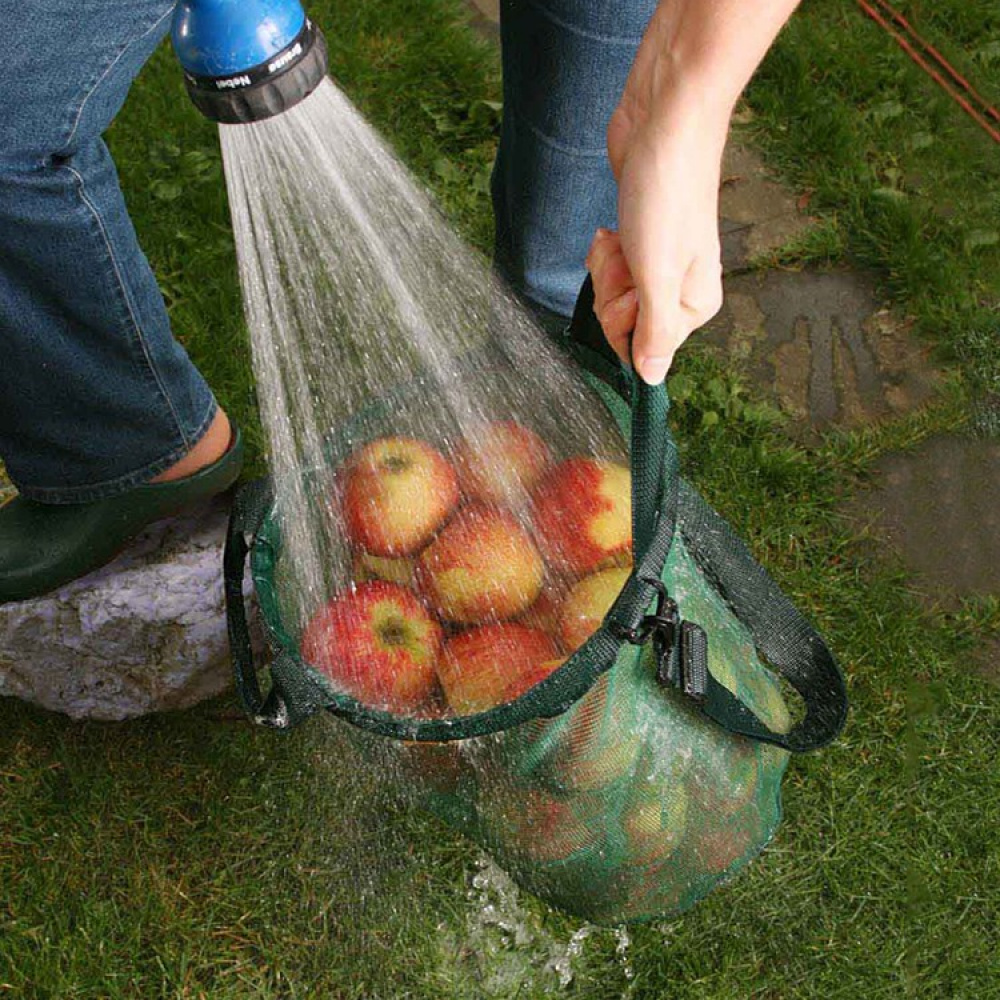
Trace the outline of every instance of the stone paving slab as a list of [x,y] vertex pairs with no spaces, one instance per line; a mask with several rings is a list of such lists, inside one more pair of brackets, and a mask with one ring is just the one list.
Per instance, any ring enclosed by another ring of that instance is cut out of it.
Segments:
[[933,436],[912,452],[889,454],[879,459],[874,467],[872,487],[851,498],[842,508],[843,515],[858,529],[899,556],[914,580],[915,588],[929,603],[953,609],[962,597],[1000,595],[1000,442],[945,434]]
[[0,606],[0,695],[14,696],[78,719],[122,720],[154,712],[187,708],[228,689],[232,682],[223,600],[222,555],[227,518],[226,502],[217,499],[180,516],[151,525],[113,563],[46,596],[33,600]]
[[471,8],[472,14],[472,25],[481,35],[492,41],[499,41],[499,34],[500,0],[466,0],[467,6]]
[[500,0],[470,0],[471,5],[485,18],[493,23],[498,24],[500,15]]
[[928,351],[912,336],[910,324],[879,303],[871,280],[854,270],[808,270],[794,272],[777,270],[731,276],[725,280],[725,303],[719,316],[695,335],[741,365],[753,383],[764,390],[793,421],[793,428],[805,432],[831,426],[856,427],[919,409],[933,397],[941,378],[929,362]]
[[724,270],[729,273],[747,268],[755,260],[777,252],[803,236],[814,222],[800,207],[798,199],[785,187],[776,181],[766,167],[760,155],[748,145],[738,129],[733,129],[723,157],[720,199],[720,231],[722,242]]

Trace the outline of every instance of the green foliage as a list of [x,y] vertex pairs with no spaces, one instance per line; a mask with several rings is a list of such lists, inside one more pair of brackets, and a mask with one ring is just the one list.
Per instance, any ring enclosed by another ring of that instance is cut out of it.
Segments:
[[1000,437],[1000,368],[997,364],[997,352],[1000,347],[1000,318],[986,326],[970,328],[957,349],[969,373],[974,400],[973,416],[975,428],[986,436]]
[[688,427],[693,418],[698,431],[724,431],[729,434],[775,426],[785,420],[781,411],[766,402],[752,398],[748,385],[736,372],[723,370],[698,378],[692,374],[679,373],[670,377],[668,386],[671,399],[677,409],[679,419],[688,421]]

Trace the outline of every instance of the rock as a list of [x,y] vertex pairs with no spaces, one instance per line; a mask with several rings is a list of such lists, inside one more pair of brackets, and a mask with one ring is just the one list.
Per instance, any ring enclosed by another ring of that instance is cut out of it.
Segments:
[[42,598],[0,606],[0,694],[17,697],[76,719],[121,720],[156,712],[186,708],[225,691],[232,683],[223,601],[222,555],[227,517],[225,501],[217,499],[189,513],[151,525],[113,563]]
[[813,220],[800,209],[797,197],[787,188],[773,179],[759,154],[747,145],[747,141],[737,129],[732,132],[723,156],[720,198],[720,233],[722,244],[724,269],[727,273],[744,269],[755,260],[778,251],[805,233],[813,224]]
[[495,42],[499,42],[499,0],[467,0],[467,5],[472,11],[471,23],[478,33],[489,40]]
[[471,0],[473,7],[484,17],[494,23],[499,23],[499,0]]

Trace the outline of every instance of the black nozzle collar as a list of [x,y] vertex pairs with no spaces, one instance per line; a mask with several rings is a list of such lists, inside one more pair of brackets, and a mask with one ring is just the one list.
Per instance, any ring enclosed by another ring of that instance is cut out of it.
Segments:
[[266,62],[240,73],[224,77],[199,76],[185,71],[185,81],[189,95],[196,106],[206,117],[224,124],[241,124],[265,120],[287,111],[310,95],[324,78],[328,67],[328,57],[325,39],[321,32],[308,18],[302,30],[292,43]]

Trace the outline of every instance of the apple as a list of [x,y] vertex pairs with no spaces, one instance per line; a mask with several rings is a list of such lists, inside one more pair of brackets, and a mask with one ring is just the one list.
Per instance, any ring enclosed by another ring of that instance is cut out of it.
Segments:
[[630,864],[647,865],[662,859],[675,852],[681,843],[687,828],[688,812],[688,795],[683,785],[668,787],[638,785],[635,795],[622,817],[622,827],[627,840]]
[[532,497],[532,513],[535,532],[547,562],[553,569],[564,570],[574,576],[583,576],[604,567],[625,562],[631,553],[631,482],[629,470],[624,465],[578,456],[560,463],[541,480]]
[[455,713],[463,715],[484,711],[515,699],[561,664],[555,644],[552,639],[541,632],[516,623],[507,623],[482,626],[457,635],[446,643],[438,665],[438,675],[449,704]]
[[355,554],[353,568],[353,578],[356,583],[367,582],[373,580],[381,580],[407,587],[414,587],[414,562],[411,558],[379,556],[361,551]]
[[538,775],[560,792],[584,792],[603,788],[619,780],[633,769],[642,746],[642,739],[637,734],[628,710],[631,704],[630,700],[615,696],[609,675],[604,675],[566,715],[537,766]]
[[733,823],[723,827],[710,830],[699,831],[697,843],[693,850],[694,866],[710,874],[719,875],[727,871],[742,859],[748,856],[755,847],[755,831],[750,824]]
[[398,760],[401,776],[409,786],[415,786],[419,791],[426,790],[439,795],[452,795],[457,793],[460,787],[472,777],[472,770],[464,758],[457,742],[400,741],[397,745]]
[[413,715],[432,711],[438,690],[436,666],[443,640],[442,628],[412,592],[403,587],[383,581],[372,581],[338,594],[309,621],[302,635],[301,650],[304,660],[327,675],[346,692],[367,705],[397,713]]
[[699,762],[692,772],[692,780],[699,800],[708,811],[715,815],[733,816],[751,801],[758,789],[759,764],[756,744],[747,738],[733,736],[709,758]]
[[559,635],[566,649],[571,651],[580,647],[601,625],[606,614],[618,597],[630,575],[630,570],[621,568],[611,568],[586,577],[575,585],[567,596],[560,610],[559,619]]
[[461,489],[469,500],[513,507],[523,506],[532,490],[550,462],[550,452],[547,446],[535,432],[514,421],[500,421],[486,424],[472,438],[466,437],[459,445],[454,456]]
[[476,624],[513,618],[533,604],[541,590],[544,574],[542,559],[532,539],[513,516],[495,508],[482,505],[470,505],[460,510],[418,558],[416,576],[419,590],[442,619],[457,624]]
[[560,633],[560,614],[566,595],[566,589],[558,583],[547,579],[543,585],[543,589],[533,604],[517,619],[523,624],[542,631],[558,640]]
[[340,472],[339,479],[346,532],[353,545],[373,555],[395,557],[410,555],[420,550],[446,521],[458,504],[459,492],[456,472],[444,456],[427,442],[407,437],[388,437],[374,440],[351,455]]
[[579,815],[572,802],[559,799],[537,788],[519,786],[501,779],[481,789],[478,811],[487,839],[494,844],[498,852],[538,863],[561,861],[578,851],[591,846],[599,833]]
[[620,870],[620,891],[622,898],[615,911],[615,918],[624,922],[648,921],[653,917],[675,913],[682,907],[685,897],[689,892],[695,879],[683,866],[683,861],[675,853],[647,867],[627,867]]

